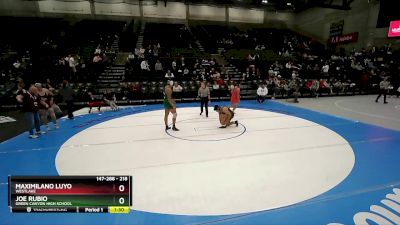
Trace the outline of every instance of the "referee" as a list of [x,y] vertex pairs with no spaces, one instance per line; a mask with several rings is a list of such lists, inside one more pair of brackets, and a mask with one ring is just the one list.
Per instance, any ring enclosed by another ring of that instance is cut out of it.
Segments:
[[379,94],[376,99],[375,102],[378,102],[379,99],[383,94],[384,98],[384,104],[385,104],[389,103],[386,100],[387,95],[389,88],[390,82],[388,80],[389,77],[385,77],[384,80],[381,81],[379,85],[380,86],[379,93]]
[[203,106],[205,106],[206,116],[207,118],[208,116],[208,104],[210,101],[210,91],[208,87],[206,85],[204,81],[203,83],[202,81],[201,86],[198,91],[198,97],[200,98],[201,104],[201,111],[200,115],[202,115],[203,111]]

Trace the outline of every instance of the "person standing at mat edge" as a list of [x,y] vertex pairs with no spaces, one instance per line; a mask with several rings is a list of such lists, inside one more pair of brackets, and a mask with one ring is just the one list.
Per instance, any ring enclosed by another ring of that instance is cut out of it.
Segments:
[[201,86],[198,91],[198,95],[200,99],[201,105],[201,110],[200,115],[202,115],[203,111],[203,106],[205,107],[206,117],[208,117],[208,105],[210,101],[210,91],[208,87],[206,85],[204,81],[203,83],[202,81]]
[[220,107],[219,105],[215,105],[214,107],[214,111],[218,112],[219,116],[220,124],[223,125],[218,128],[225,128],[233,124],[237,125],[236,126],[237,128],[238,124],[238,121],[231,122],[231,121],[234,117],[234,113],[230,108],[225,106],[226,107]]
[[41,120],[44,124],[46,127],[46,132],[50,131],[50,127],[48,121],[48,116],[49,114],[54,124],[54,128],[57,129],[59,128],[57,121],[57,119],[53,108],[54,100],[53,95],[47,88],[43,88],[41,83],[35,83],[35,87],[37,88],[38,92],[38,97],[39,95],[41,101],[39,105],[39,114],[41,118]]
[[173,125],[172,130],[177,131],[179,131],[180,130],[175,127],[177,115],[176,108],[176,103],[172,98],[172,88],[173,82],[171,81],[172,82],[167,82],[167,85],[165,86],[164,95],[164,100],[163,102],[165,110],[164,120],[165,124],[165,129],[168,130],[172,128],[168,126],[168,117],[170,112],[171,112],[173,116],[172,121],[173,121]]
[[231,104],[230,109],[231,107],[233,112],[234,112],[238,106],[240,101],[240,88],[238,83],[235,83],[234,86],[231,91],[231,97],[230,102]]
[[[40,98],[37,96],[38,92],[37,88],[35,86],[31,86],[27,92],[25,89],[20,90],[17,94],[16,98],[18,102],[22,103],[22,111],[24,112],[24,116],[28,127],[29,134],[29,138],[38,138],[40,134],[45,133],[40,131],[40,118],[38,110],[39,110]],[[36,133],[34,133],[34,129],[36,129]]]
[[387,94],[389,89],[390,83],[388,80],[388,77],[385,77],[384,80],[381,81],[379,85],[380,89],[379,90],[379,95],[377,97],[375,102],[379,102],[378,101],[382,94],[384,95],[384,104],[385,104],[389,103],[386,100]]
[[62,87],[59,91],[59,93],[62,97],[63,101],[66,103],[67,107],[68,118],[70,119],[74,119],[73,112],[73,106],[74,108],[73,101],[73,95],[74,93],[67,80],[64,80],[62,86]]

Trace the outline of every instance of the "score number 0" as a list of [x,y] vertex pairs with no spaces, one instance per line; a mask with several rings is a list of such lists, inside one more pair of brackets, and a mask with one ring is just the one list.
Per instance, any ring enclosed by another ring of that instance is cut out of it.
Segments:
[[[119,204],[123,205],[125,202],[125,198],[124,197],[120,197],[118,201],[119,203]],[[124,192],[125,190],[125,186],[121,184],[118,188],[119,192]]]

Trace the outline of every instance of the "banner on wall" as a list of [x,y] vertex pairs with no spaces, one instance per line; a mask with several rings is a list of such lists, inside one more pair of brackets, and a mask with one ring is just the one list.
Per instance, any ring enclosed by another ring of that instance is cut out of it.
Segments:
[[343,35],[331,37],[328,40],[328,44],[343,44],[347,43],[356,42],[358,41],[358,32],[354,32],[352,33],[351,33]]
[[342,20],[335,23],[332,23],[330,27],[330,32],[329,37],[338,36],[343,34],[344,20]]
[[400,21],[391,21],[390,24],[389,32],[388,33],[388,37],[399,37],[400,35]]

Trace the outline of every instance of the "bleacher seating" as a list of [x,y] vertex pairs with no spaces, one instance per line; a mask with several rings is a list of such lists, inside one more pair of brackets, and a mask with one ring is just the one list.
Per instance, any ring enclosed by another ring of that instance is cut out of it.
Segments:
[[[133,62],[125,65],[116,65],[114,59],[121,48],[125,51],[137,53],[138,49],[134,48],[137,38],[133,28],[134,20],[128,23],[111,21],[83,20],[73,24],[57,19],[4,18],[0,23],[6,27],[29,27],[20,32],[6,34],[0,37],[2,41],[0,48],[4,56],[0,62],[2,74],[0,85],[0,96],[2,104],[15,104],[16,85],[20,76],[26,84],[43,81],[48,77],[56,84],[68,78],[76,94],[76,101],[86,101],[87,92],[103,94],[106,90],[116,93],[117,99],[129,103],[137,103],[141,101],[161,101],[165,85],[168,79],[164,77],[167,70],[171,70],[175,76],[173,80],[178,81],[183,88],[183,92],[177,96],[179,101],[192,100],[196,98],[200,80],[207,80],[214,99],[228,99],[230,87],[234,82],[240,83],[242,98],[254,98],[256,89],[260,83],[267,83],[272,97],[287,97],[291,94],[289,85],[293,70],[298,71],[298,75],[301,79],[300,92],[304,97],[314,94],[307,85],[307,81],[325,79],[332,88],[321,85],[318,93],[322,95],[365,93],[376,91],[380,80],[370,74],[367,90],[358,79],[368,70],[358,70],[356,65],[349,65],[349,59],[362,64],[364,59],[373,57],[398,64],[397,52],[388,55],[385,48],[373,53],[365,51],[361,56],[351,52],[351,59],[325,52],[321,53],[322,45],[309,38],[288,30],[260,28],[250,28],[245,31],[232,27],[217,25],[196,25],[189,28],[181,24],[147,23],[139,24],[143,29],[143,55],[135,55]],[[80,66],[76,73],[71,73],[68,62],[64,60],[69,54],[79,56]],[[99,65],[92,62],[93,56],[99,47],[104,61]],[[212,76],[217,70],[224,82],[220,82],[219,89],[213,89],[213,83],[217,81]],[[332,70],[327,77],[320,71],[324,63],[330,64]],[[149,60],[150,71],[141,71],[140,64],[145,59]],[[163,64],[163,70],[159,73],[153,69],[157,59]],[[17,59],[23,59],[20,69],[13,66]],[[209,54],[219,52],[219,63]],[[378,64],[377,70],[390,72]],[[293,67],[287,68],[285,63],[293,62]],[[185,68],[189,69],[189,74],[182,76]],[[199,42],[205,51],[197,49]],[[175,59],[177,67],[173,68],[172,63]],[[55,95],[59,85],[55,85]],[[28,40],[24,41],[29,36]]]

